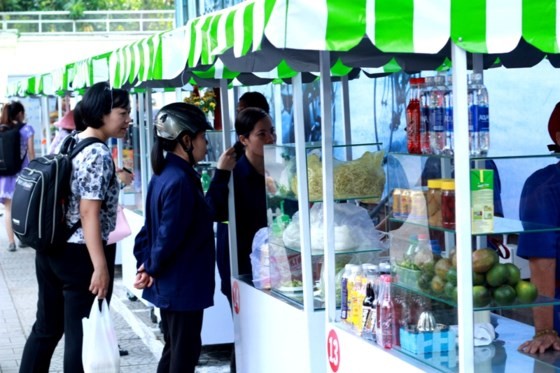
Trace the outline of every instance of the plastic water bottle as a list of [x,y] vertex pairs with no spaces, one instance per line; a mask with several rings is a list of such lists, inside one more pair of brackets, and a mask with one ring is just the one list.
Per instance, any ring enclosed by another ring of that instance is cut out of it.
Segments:
[[473,83],[475,90],[475,102],[477,114],[477,121],[479,133],[479,151],[481,155],[485,155],[488,153],[490,144],[489,123],[489,99],[487,90],[483,83],[483,77],[481,73],[473,74]]
[[479,127],[476,100],[476,87],[474,83],[473,77],[474,73],[468,76],[468,113],[469,135],[469,149],[472,156],[480,156],[479,140],[479,136],[480,132]]
[[448,75],[446,78],[446,86],[444,96],[444,108],[445,112],[444,117],[445,143],[442,154],[447,155],[453,155],[454,151],[454,138],[453,115],[453,105],[452,82],[452,76]]
[[208,191],[211,181],[210,175],[208,173],[206,169],[205,168],[202,172],[201,177],[201,182],[203,190],[206,193]]
[[434,77],[434,85],[430,92],[429,99],[429,133],[431,153],[434,154],[441,154],[443,151],[445,143],[444,120],[445,113],[444,100],[444,96],[446,88],[445,85],[445,76],[439,75]]
[[433,86],[433,77],[426,77],[424,80],[424,84],[420,92],[421,123],[420,138],[421,146],[421,150],[422,154],[431,154],[431,150],[429,134],[431,129],[430,125],[429,116],[429,99],[431,90]]
[[419,96],[419,78],[410,78],[410,98],[406,109],[407,131],[407,149],[410,154],[421,154],[420,141],[420,120],[421,118]]

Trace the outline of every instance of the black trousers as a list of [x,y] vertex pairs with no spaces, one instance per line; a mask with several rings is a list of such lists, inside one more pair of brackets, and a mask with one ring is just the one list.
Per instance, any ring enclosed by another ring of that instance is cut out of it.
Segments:
[[[64,372],[83,373],[82,358],[82,318],[88,317],[95,297],[89,290],[93,267],[87,248],[85,244],[67,244],[65,248],[59,252],[49,255],[37,253],[35,262],[38,285],[38,298],[36,320],[24,347],[20,369],[20,373],[48,373],[51,359],[54,351],[63,333],[65,337],[64,360]],[[104,248],[110,277],[110,284],[107,298],[109,302],[113,290],[114,268],[116,245],[112,244]]]
[[165,343],[161,358],[157,369],[157,373],[194,373],[198,362],[201,350],[201,333],[203,318],[203,310],[178,312],[161,309],[161,324]]

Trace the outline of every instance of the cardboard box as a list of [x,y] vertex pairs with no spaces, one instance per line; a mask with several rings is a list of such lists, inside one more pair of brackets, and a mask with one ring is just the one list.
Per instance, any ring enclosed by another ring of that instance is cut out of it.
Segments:
[[481,169],[473,169],[470,173],[471,201],[471,213],[472,233],[476,234],[493,232],[494,228],[494,199],[493,170]]

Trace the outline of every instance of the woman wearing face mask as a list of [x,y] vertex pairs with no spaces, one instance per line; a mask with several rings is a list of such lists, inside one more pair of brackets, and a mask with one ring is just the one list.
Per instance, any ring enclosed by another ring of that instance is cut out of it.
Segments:
[[154,174],[148,188],[144,226],[136,237],[134,249],[138,271],[134,287],[143,289],[143,298],[160,308],[165,345],[158,367],[157,373],[170,372],[185,373],[194,372],[201,350],[201,332],[204,309],[213,306],[215,255],[215,249],[212,213],[203,193],[199,175],[193,166],[204,158],[207,150],[206,131],[212,129],[202,111],[195,106],[184,103],[173,103],[163,107],[157,115],[155,129],[157,136],[151,155],[152,166]]
[[116,179],[111,151],[104,142],[111,138],[124,138],[131,122],[130,113],[130,101],[128,92],[118,89],[111,89],[108,83],[102,82],[90,87],[77,107],[75,115],[86,129],[73,137],[77,143],[87,138],[100,140],[83,149],[72,159],[71,190],[65,222],[69,228],[81,220],[81,226],[70,237],[65,246],[52,253],[36,253],[36,269],[39,288],[37,318],[24,348],[20,372],[48,372],[52,355],[61,337],[65,335],[64,372],[82,372],[82,318],[88,317],[95,297],[110,300],[113,286],[116,245],[107,245],[108,234],[115,228],[119,189]]

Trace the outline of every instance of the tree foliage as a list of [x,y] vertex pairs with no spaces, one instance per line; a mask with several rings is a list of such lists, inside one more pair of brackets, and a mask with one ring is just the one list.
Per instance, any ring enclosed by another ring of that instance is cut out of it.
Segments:
[[0,0],[0,11],[4,12],[17,11],[57,11],[68,10],[75,14],[79,14],[91,10],[161,10],[174,8],[174,0]]

